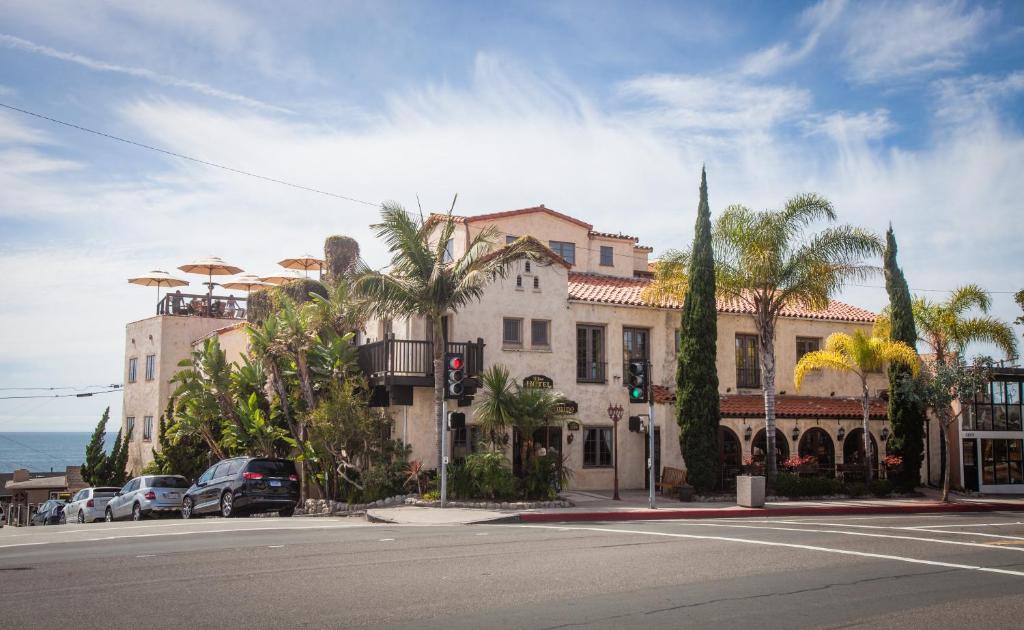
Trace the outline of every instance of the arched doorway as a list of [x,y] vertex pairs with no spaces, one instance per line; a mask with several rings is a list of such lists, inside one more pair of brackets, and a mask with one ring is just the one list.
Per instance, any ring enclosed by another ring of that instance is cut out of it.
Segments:
[[[863,466],[865,461],[863,433],[863,428],[857,428],[850,431],[847,435],[844,441],[843,448],[844,466]],[[871,446],[874,456],[873,460],[877,464],[879,451],[877,442],[874,436],[870,435]]]
[[738,436],[730,428],[723,426],[719,426],[719,453],[720,463],[723,470],[735,469],[739,469],[742,463],[742,450]]
[[818,471],[830,473],[834,472],[835,458],[835,448],[832,438],[827,431],[818,427],[813,427],[804,432],[799,442],[798,453],[800,457],[813,456],[817,459]]
[[[755,436],[752,443],[752,458],[755,463],[763,463],[765,460],[766,446],[766,433],[765,429],[761,429]],[[789,458],[789,451],[788,440],[778,428],[776,428],[775,446],[777,466],[781,466],[782,462]]]

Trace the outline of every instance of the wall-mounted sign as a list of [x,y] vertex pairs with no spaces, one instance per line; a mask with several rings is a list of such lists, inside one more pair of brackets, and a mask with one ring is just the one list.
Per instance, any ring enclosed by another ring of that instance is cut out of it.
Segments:
[[522,384],[524,388],[553,389],[553,380],[547,376],[535,374],[523,378]]
[[580,423],[573,421],[567,423],[567,429],[570,431],[578,431],[582,428],[581,427]]
[[556,413],[563,415],[574,415],[578,413],[578,406],[577,402],[569,400],[562,400],[556,405],[555,409]]

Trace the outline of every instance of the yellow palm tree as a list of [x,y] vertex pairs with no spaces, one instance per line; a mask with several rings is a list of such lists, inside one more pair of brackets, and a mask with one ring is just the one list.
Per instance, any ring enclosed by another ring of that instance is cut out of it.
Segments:
[[844,333],[834,333],[827,338],[824,349],[807,353],[797,363],[794,374],[796,388],[799,390],[803,380],[810,372],[820,369],[829,369],[839,372],[853,373],[860,378],[862,389],[863,430],[864,448],[867,462],[866,469],[866,481],[871,481],[873,471],[870,464],[872,460],[871,441],[869,430],[869,410],[870,400],[867,381],[867,375],[872,372],[881,372],[888,364],[895,363],[905,365],[916,375],[919,370],[919,359],[915,350],[903,342],[890,340],[886,337],[870,336],[857,329],[852,335]]

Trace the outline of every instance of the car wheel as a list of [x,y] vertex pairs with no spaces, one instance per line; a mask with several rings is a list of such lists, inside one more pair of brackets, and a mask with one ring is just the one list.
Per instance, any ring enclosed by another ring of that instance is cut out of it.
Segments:
[[181,510],[182,518],[187,520],[192,518],[195,514],[194,515],[194,510],[193,501],[190,497],[186,497],[183,501]]
[[294,507],[283,509],[278,512],[280,517],[290,517],[294,516],[295,511]]
[[132,514],[132,521],[139,521],[144,520],[145,517],[140,505],[137,503],[133,505]]
[[222,495],[221,502],[221,515],[226,518],[230,518],[236,515],[233,506],[233,495],[231,491],[227,491]]
[[85,524],[86,522],[85,516],[84,515],[84,511],[80,510],[77,517],[77,522],[80,524]]
[[105,512],[105,521],[108,522],[113,522],[114,520],[112,510],[108,507]]

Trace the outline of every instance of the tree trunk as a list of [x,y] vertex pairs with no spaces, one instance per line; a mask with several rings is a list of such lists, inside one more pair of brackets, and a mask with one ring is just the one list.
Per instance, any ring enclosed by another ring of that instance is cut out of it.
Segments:
[[869,430],[870,404],[869,391],[867,385],[866,377],[861,376],[863,397],[862,398],[862,421],[865,461],[865,479],[868,484],[873,480],[874,474],[871,437]]
[[445,379],[444,371],[445,341],[443,333],[441,316],[429,317],[433,333],[432,349],[433,351],[434,383],[435,441],[435,449],[438,457],[437,462],[437,469],[440,473],[444,455],[442,451],[441,433],[444,429],[443,404],[445,393],[444,389]]
[[945,465],[943,478],[942,497],[942,502],[949,502],[949,495],[951,487],[951,459],[950,455],[953,447],[952,442],[952,433],[949,429],[952,421],[948,422],[944,417],[940,417],[939,421],[941,438],[945,444]]
[[775,445],[776,435],[775,400],[776,396],[775,381],[774,330],[774,320],[766,319],[759,321],[759,360],[761,365],[765,406],[765,424],[766,440],[765,467],[768,489],[774,488],[774,484],[777,474],[776,450]]
[[[312,412],[315,407],[315,403],[307,361],[304,351],[300,349],[295,352],[296,362],[299,374],[301,386],[307,406],[307,413]],[[299,472],[300,482],[300,500],[303,506],[308,494],[308,472],[304,459],[300,464]],[[298,441],[305,454],[306,428],[304,420],[299,420],[298,425],[299,436]]]

